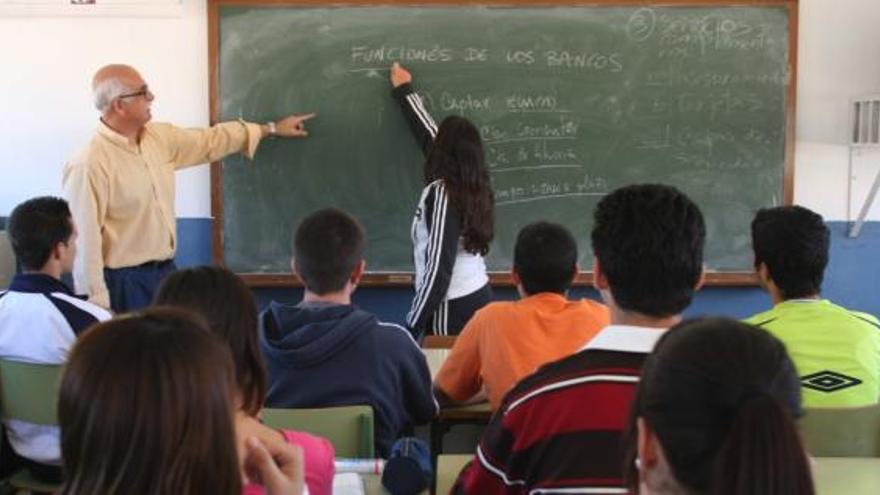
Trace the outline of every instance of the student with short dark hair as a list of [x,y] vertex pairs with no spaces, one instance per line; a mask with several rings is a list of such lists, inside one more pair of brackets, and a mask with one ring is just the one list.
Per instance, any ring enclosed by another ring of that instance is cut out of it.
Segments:
[[782,343],[766,331],[732,320],[712,318],[683,322],[665,333],[645,363],[631,413],[627,442],[628,460],[625,465],[630,489],[637,494],[691,495],[702,494],[727,495],[768,495],[787,494],[810,495],[814,493],[810,464],[794,420],[802,415],[799,380],[797,372]]
[[45,196],[30,199],[16,206],[10,216],[6,227],[14,253],[25,271],[38,272],[52,257],[57,249],[76,250],[75,242],[77,234],[67,202],[61,198]]
[[351,280],[352,273],[365,264],[363,257],[366,242],[363,227],[349,213],[336,209],[324,209],[313,213],[301,221],[295,233],[292,246],[291,268],[313,294],[323,294],[334,293],[344,289]]
[[610,323],[577,353],[545,365],[522,380],[506,395],[483,434],[474,460],[458,477],[455,493],[491,494],[536,492],[562,488],[573,493],[622,493],[624,489],[620,443],[643,361],[665,329],[681,321],[681,312],[690,304],[694,291],[702,284],[705,226],[701,212],[689,198],[673,187],[651,184],[622,187],[603,197],[595,210],[592,234],[594,283],[610,310]]
[[[61,280],[62,273],[70,273],[75,258],[77,231],[65,200],[53,197],[39,197],[24,202],[14,208],[8,220],[7,229],[13,250],[24,271],[15,275],[7,291],[0,292],[0,357],[17,361],[45,364],[60,364],[66,361],[68,352],[79,334],[91,325],[111,317],[107,311],[77,297]],[[12,449],[20,458],[16,460],[29,468],[34,475],[53,483],[61,480],[58,427],[31,424],[16,420],[6,420],[5,424]]]
[[[165,279],[160,287],[155,300],[155,304],[174,306],[190,310],[201,316],[209,323],[210,329],[229,345],[235,366],[238,387],[236,401],[235,428],[240,441],[253,435],[265,442],[286,442],[303,448],[306,466],[305,473],[309,493],[313,495],[331,495],[335,470],[333,445],[326,439],[295,430],[275,430],[264,425],[258,419],[262,410],[267,387],[265,364],[259,348],[257,308],[251,291],[240,278],[223,267],[204,266],[176,271]],[[250,485],[244,491],[244,495],[257,495],[262,493],[258,486]]]
[[800,206],[785,206],[759,210],[751,226],[755,269],[774,306],[769,310],[750,317],[746,321],[770,332],[784,342],[801,375],[804,401],[807,407],[844,407],[874,404],[880,400],[880,322],[875,316],[846,309],[822,298],[820,294],[825,269],[829,259],[830,233],[821,215]]
[[577,244],[569,231],[563,226],[547,222],[538,222],[526,226],[518,234],[514,250],[512,275],[521,299],[513,302],[493,302],[478,311],[461,332],[435,379],[435,392],[440,402],[466,402],[484,389],[493,409],[498,408],[503,397],[521,378],[531,373],[541,365],[574,353],[609,323],[608,307],[586,299],[571,301],[566,298],[566,294],[578,272]]
[[324,209],[311,214],[300,223],[294,236],[291,267],[304,283],[304,299],[296,306],[272,301],[260,317],[260,345],[267,364],[269,383],[266,405],[270,407],[323,407],[353,405],[371,405],[375,416],[375,447],[378,455],[386,457],[394,440],[402,436],[414,425],[428,422],[437,413],[437,405],[432,394],[430,374],[425,357],[407,329],[394,324],[381,322],[375,316],[352,305],[351,298],[365,269],[363,254],[365,244],[363,228],[352,216],[338,209]]
[[252,480],[259,480],[267,495],[300,495],[304,488],[303,461],[300,449],[284,442],[265,442],[253,436],[244,441],[241,462],[237,454],[233,415],[236,384],[234,365],[227,345],[209,332],[205,321],[191,312],[168,308],[153,308],[100,324],[85,334],[73,349],[60,384],[58,411],[65,475],[61,495],[124,494],[238,495],[242,493],[242,471]]

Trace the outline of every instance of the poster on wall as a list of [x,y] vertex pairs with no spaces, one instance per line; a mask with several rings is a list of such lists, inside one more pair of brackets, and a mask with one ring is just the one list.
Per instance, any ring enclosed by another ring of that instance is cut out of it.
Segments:
[[0,16],[108,16],[131,17],[176,17],[181,15],[184,0],[0,0]]

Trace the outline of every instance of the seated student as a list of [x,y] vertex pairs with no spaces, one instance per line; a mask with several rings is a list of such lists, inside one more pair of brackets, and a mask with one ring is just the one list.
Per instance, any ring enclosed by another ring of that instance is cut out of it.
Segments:
[[435,393],[441,402],[462,402],[477,394],[484,386],[493,410],[497,409],[504,395],[523,377],[533,372],[540,365],[573,354],[609,323],[608,307],[590,300],[568,301],[565,295],[577,273],[577,244],[569,231],[564,226],[540,221],[524,227],[518,234],[514,251],[512,276],[522,300],[514,302],[494,302],[478,311],[462,331],[435,379]]
[[[13,250],[23,269],[23,273],[17,274],[13,279],[8,290],[0,293],[0,357],[17,361],[47,364],[59,364],[66,361],[68,352],[79,334],[91,325],[112,316],[105,310],[79,298],[61,281],[61,274],[71,272],[75,255],[77,231],[67,204],[63,199],[51,197],[38,197],[20,204],[12,211],[7,227]],[[12,461],[28,467],[34,476],[56,483],[61,481],[58,428],[33,424],[8,419],[5,423],[12,450],[21,458]]]
[[664,334],[645,363],[633,406],[627,443],[630,462],[626,463],[627,476],[632,492],[644,495],[690,495],[694,494],[765,495],[789,494],[810,495],[814,493],[810,464],[794,420],[801,415],[800,387],[797,372],[782,343],[767,332],[739,322],[723,319],[704,319],[681,323]]
[[338,209],[324,209],[311,214],[300,223],[294,236],[292,268],[304,284],[303,300],[294,306],[273,301],[260,317],[260,346],[267,363],[269,384],[266,406],[282,408],[371,405],[375,416],[375,445],[378,456],[386,457],[394,440],[404,435],[413,425],[426,423],[437,414],[437,405],[432,394],[430,374],[425,357],[408,331],[398,325],[380,322],[375,316],[352,305],[351,299],[365,268],[363,257],[365,238],[362,227],[353,217]]
[[304,492],[303,458],[300,448],[281,441],[266,442],[256,437],[247,438],[241,462],[237,456],[234,426],[234,400],[237,390],[234,367],[228,347],[223,341],[210,333],[205,322],[194,314],[177,309],[155,308],[102,323],[83,335],[72,351],[60,384],[58,411],[65,476],[61,495],[125,494],[132,495],[174,494],[187,495],[240,495],[242,488],[243,474],[262,485],[268,495],[298,495]]
[[522,493],[564,488],[572,493],[621,493],[624,485],[620,441],[643,362],[665,329],[681,321],[680,313],[690,304],[694,290],[702,283],[702,260],[705,230],[702,214],[691,200],[673,187],[658,185],[634,185],[615,190],[600,201],[595,211],[592,235],[594,283],[610,309],[611,324],[599,332],[580,352],[546,365],[522,380],[506,395],[483,434],[474,461],[460,473],[454,492],[473,494]]
[[[235,366],[238,389],[238,408],[235,419],[235,427],[241,441],[251,436],[255,436],[266,441],[284,441],[302,447],[305,456],[307,485],[311,495],[330,495],[335,471],[333,447],[328,440],[305,433],[292,430],[275,430],[264,425],[257,419],[261,412],[266,390],[266,377],[265,364],[259,349],[257,323],[257,309],[251,292],[241,279],[225,268],[207,266],[177,271],[166,278],[160,287],[156,297],[156,304],[181,307],[197,313],[209,323],[211,329],[230,345]],[[250,486],[244,493],[262,493],[259,489]]]
[[759,210],[751,225],[755,266],[762,284],[768,292],[774,305],[772,309],[745,320],[772,333],[785,344],[801,375],[804,402],[807,407],[838,407],[861,406],[877,403],[880,392],[880,323],[874,316],[846,309],[820,297],[821,284],[828,260],[829,232],[821,216],[801,206],[786,206]]

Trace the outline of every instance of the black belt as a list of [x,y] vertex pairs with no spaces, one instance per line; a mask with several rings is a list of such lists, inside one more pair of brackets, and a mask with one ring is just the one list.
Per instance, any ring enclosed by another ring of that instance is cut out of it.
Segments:
[[108,270],[138,269],[141,268],[163,268],[173,263],[173,259],[167,259],[165,260],[156,260],[148,261],[138,265],[117,268]]
[[168,259],[164,260],[149,261],[137,266],[139,267],[150,268],[148,267],[161,268],[168,265],[173,264],[173,259]]

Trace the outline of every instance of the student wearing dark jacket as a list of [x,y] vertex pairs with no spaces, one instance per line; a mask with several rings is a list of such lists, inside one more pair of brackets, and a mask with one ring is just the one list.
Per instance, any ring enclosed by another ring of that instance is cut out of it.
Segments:
[[378,456],[386,457],[392,443],[414,425],[426,423],[437,414],[437,405],[431,392],[431,379],[425,357],[408,331],[398,325],[380,322],[375,316],[351,305],[351,297],[366,266],[362,256],[365,241],[362,227],[349,215],[339,210],[329,209],[313,213],[299,225],[294,238],[292,268],[306,286],[303,300],[297,306],[274,302],[260,315],[260,346],[267,363],[269,384],[266,407],[322,407],[363,404],[372,406],[375,417],[375,446]]

